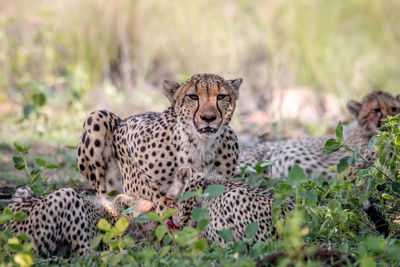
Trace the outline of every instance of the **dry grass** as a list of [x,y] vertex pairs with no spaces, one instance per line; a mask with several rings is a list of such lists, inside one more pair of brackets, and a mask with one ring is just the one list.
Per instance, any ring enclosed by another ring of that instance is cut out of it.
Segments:
[[[377,1],[373,0],[326,1],[322,0],[240,1],[225,0],[205,1],[180,1],[154,0],[138,1],[122,0],[110,1],[102,0],[38,1],[15,0],[0,2],[0,106],[3,110],[10,103],[22,106],[29,101],[32,94],[38,91],[45,91],[52,104],[48,105],[47,113],[50,123],[41,132],[62,128],[65,132],[62,139],[71,131],[75,134],[88,110],[103,107],[111,109],[123,115],[150,109],[161,110],[168,104],[158,90],[162,79],[183,79],[194,73],[211,72],[230,78],[239,76],[245,79],[237,114],[244,114],[233,121],[237,127],[246,127],[243,119],[255,111],[266,111],[271,101],[272,92],[301,86],[310,88],[319,95],[331,93],[339,97],[339,104],[342,108],[349,98],[358,98],[377,87],[392,92],[398,91],[400,80],[399,55],[400,33],[398,19],[400,12],[400,2],[396,0]],[[21,114],[22,108],[13,108],[7,115],[0,115],[5,119],[1,129],[6,132]],[[44,86],[32,85],[32,81],[36,83],[44,81]],[[12,140],[19,127],[8,137]],[[57,131],[52,135],[59,136]]]

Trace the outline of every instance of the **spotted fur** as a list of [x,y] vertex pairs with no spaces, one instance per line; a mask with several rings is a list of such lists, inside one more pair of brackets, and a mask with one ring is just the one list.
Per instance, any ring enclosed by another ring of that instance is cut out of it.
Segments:
[[46,196],[37,196],[30,187],[25,186],[17,189],[13,195],[9,207],[14,212],[23,211],[28,215],[27,219],[22,222],[13,221],[5,227],[15,233],[25,232],[34,244],[33,250],[36,255],[43,257],[61,254],[69,254],[76,253],[84,256],[90,252],[90,242],[92,237],[98,230],[97,226],[100,219],[105,218],[112,224],[115,224],[118,219],[125,215],[120,214],[108,200],[102,200],[97,197],[92,196],[81,197],[71,188],[66,188],[60,189]]
[[[307,173],[319,176],[323,176],[329,178],[337,174],[334,172],[328,172],[327,170],[338,163],[340,159],[350,153],[343,150],[327,155],[323,155],[323,149],[326,141],[334,136],[324,136],[320,137],[312,137],[275,142],[268,142],[260,143],[244,149],[239,156],[239,162],[236,172],[239,174],[242,168],[248,165],[253,166],[260,161],[265,160],[276,160],[275,164],[264,172],[271,178],[277,178],[286,177],[295,163],[301,166]],[[361,103],[353,100],[348,102],[348,109],[357,120],[359,126],[348,135],[344,140],[346,144],[354,150],[357,145],[359,150],[364,157],[371,162],[375,160],[377,156],[376,150],[368,155],[368,144],[370,139],[375,135],[379,133],[378,127],[383,125],[382,119],[388,116],[393,116],[400,113],[400,94],[395,97],[385,92],[379,91],[371,93],[364,97]],[[349,176],[354,176],[354,170],[368,167],[368,165],[360,162],[355,165]]]
[[180,166],[187,165],[196,170],[211,170],[228,177],[233,176],[238,155],[238,147],[237,138],[233,130],[228,125],[235,107],[239,89],[242,79],[226,80],[216,74],[200,74],[192,76],[187,82],[181,84],[173,81],[165,81],[163,87],[164,92],[170,101],[172,105],[161,113],[150,112],[129,117],[123,120],[111,112],[103,111],[94,111],[84,123],[81,137],[78,147],[78,166],[81,172],[92,184],[98,194],[106,194],[112,190],[116,190],[130,196],[136,196],[152,202],[158,214],[162,214],[166,208],[166,199],[165,195],[173,181],[175,172]]
[[[272,206],[275,200],[274,195],[269,192],[241,182],[233,182],[220,175],[210,174],[192,173],[191,169],[183,167],[179,169],[173,187],[177,186],[182,189],[180,193],[178,190],[175,196],[177,198],[183,193],[190,191],[196,191],[201,188],[204,192],[208,186],[215,184],[224,185],[225,191],[219,196],[213,199],[194,197],[178,203],[178,220],[181,226],[189,226],[196,227],[196,222],[191,218],[191,213],[195,207],[203,207],[208,210],[211,221],[203,233],[206,238],[223,246],[227,244],[217,232],[224,229],[231,229],[235,241],[240,241],[245,239],[245,230],[248,225],[254,222],[258,222],[258,230],[253,242],[259,241],[266,242],[272,238],[276,238],[277,232],[274,223],[274,217],[272,213]],[[294,207],[293,203],[288,202],[283,205],[281,216],[283,216]]]

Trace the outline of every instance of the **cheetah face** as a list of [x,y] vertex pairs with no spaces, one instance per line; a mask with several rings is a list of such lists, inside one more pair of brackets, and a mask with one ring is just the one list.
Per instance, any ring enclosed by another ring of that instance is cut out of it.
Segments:
[[357,118],[359,124],[363,129],[366,135],[371,137],[374,135],[379,134],[378,128],[384,124],[384,122],[380,120],[389,116],[394,116],[400,113],[400,94],[395,97],[388,93],[380,91],[371,93],[364,97],[361,103],[356,101],[352,100],[347,103],[348,110]]
[[164,81],[164,92],[169,99],[175,110],[178,116],[178,120],[186,126],[201,140],[211,140],[220,134],[220,130],[230,122],[235,107],[239,88],[243,79],[225,80],[220,76],[212,74],[199,74],[191,77],[189,80],[182,84],[170,81]]

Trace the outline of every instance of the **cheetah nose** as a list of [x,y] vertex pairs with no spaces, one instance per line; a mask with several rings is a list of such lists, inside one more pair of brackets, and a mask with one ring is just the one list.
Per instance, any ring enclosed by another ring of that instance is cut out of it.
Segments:
[[214,115],[204,115],[199,117],[201,118],[201,119],[206,122],[209,123],[215,120],[216,118],[216,116]]

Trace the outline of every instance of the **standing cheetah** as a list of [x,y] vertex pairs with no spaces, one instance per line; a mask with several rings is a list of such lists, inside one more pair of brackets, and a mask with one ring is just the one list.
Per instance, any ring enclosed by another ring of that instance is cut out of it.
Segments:
[[131,196],[137,196],[150,201],[154,204],[156,213],[161,214],[165,211],[166,203],[165,194],[173,181],[175,172],[180,166],[187,165],[197,171],[214,171],[226,177],[232,177],[234,173],[238,155],[238,148],[237,137],[229,125],[238,98],[238,94],[242,79],[226,80],[215,74],[197,74],[182,84],[167,80],[163,84],[163,90],[172,105],[161,113],[150,112],[133,116],[122,120],[111,112],[103,111],[94,111],[84,123],[81,137],[78,146],[78,166],[81,172],[92,184],[98,194],[106,194],[114,189]]
[[[336,174],[332,172],[328,174],[327,169],[338,163],[340,159],[350,154],[342,149],[329,155],[322,155],[325,142],[333,136],[323,136],[321,137],[312,137],[275,142],[264,142],[245,149],[239,154],[239,163],[237,167],[237,173],[240,174],[240,169],[249,164],[254,166],[258,161],[278,159],[271,168],[266,170],[266,174],[273,178],[277,178],[286,177],[294,164],[298,164],[309,174],[313,173],[319,175],[329,178]],[[354,149],[357,145],[360,152],[371,162],[376,159],[376,151],[368,155],[368,144],[370,139],[379,132],[378,128],[384,124],[381,119],[399,114],[400,112],[400,94],[395,97],[386,92],[378,91],[369,94],[362,99],[361,103],[353,100],[347,103],[348,109],[358,122],[358,127],[349,134],[344,140],[347,145]],[[357,163],[353,169],[362,169],[369,166],[364,163]],[[353,170],[349,176],[355,175]]]
[[[254,222],[258,222],[258,229],[254,242],[261,241],[265,242],[269,238],[275,237],[277,233],[273,222],[272,205],[275,200],[274,195],[269,192],[241,182],[236,182],[230,181],[220,175],[210,174],[193,173],[191,169],[187,167],[182,167],[177,171],[176,178],[169,192],[169,197],[177,199],[183,193],[190,191],[196,191],[201,188],[204,191],[209,186],[213,184],[224,185],[225,191],[219,196],[211,199],[195,197],[182,201],[178,203],[178,220],[181,226],[196,226],[196,222],[191,217],[191,213],[194,207],[198,206],[202,206],[208,209],[211,220],[203,234],[207,239],[217,243],[222,246],[227,244],[217,232],[228,228],[232,230],[233,236],[235,241],[240,241],[245,239],[245,232],[246,226]],[[286,213],[294,208],[293,202],[286,202],[282,208],[282,217]]]

